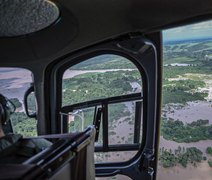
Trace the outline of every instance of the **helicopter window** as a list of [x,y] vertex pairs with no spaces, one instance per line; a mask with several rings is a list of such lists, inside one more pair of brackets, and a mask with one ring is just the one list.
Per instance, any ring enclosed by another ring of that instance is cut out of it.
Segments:
[[32,78],[32,74],[30,70],[19,68],[2,68],[4,67],[0,68],[0,90],[1,94],[8,98],[8,99],[12,101],[16,108],[15,112],[10,116],[10,121],[6,124],[5,128],[4,126],[6,132],[12,132],[21,134],[24,136],[33,136],[37,135],[37,132],[36,123],[35,119],[29,118],[28,118],[24,112],[24,105],[23,101],[25,92],[29,88],[31,83],[33,82]]
[[77,64],[71,67],[66,70],[63,76],[63,89],[62,98],[63,96],[62,102],[63,106],[66,105],[74,104],[87,101],[103,98],[113,97],[141,92],[141,77],[138,70],[134,64],[127,59],[123,57],[116,55],[100,55]]
[[159,153],[160,157],[158,169],[158,180],[175,179],[210,179],[211,175],[211,167],[212,157],[208,150],[212,149],[212,95],[212,68],[212,20],[200,23],[189,25],[167,30],[163,32],[163,50],[163,98],[161,126],[160,148]]
[[[131,61],[124,57],[118,55],[108,54],[93,57],[66,69],[63,75],[62,88],[62,111],[61,109],[62,120],[67,122],[68,131],[81,131],[86,128],[87,125],[94,124],[97,129],[96,144],[95,142],[97,152],[95,156],[97,162],[101,162],[126,161],[132,158],[136,153],[140,143],[141,143],[142,127],[142,81],[140,73],[138,69]],[[99,153],[103,151],[105,151],[110,153]],[[125,152],[129,150],[131,152]]]

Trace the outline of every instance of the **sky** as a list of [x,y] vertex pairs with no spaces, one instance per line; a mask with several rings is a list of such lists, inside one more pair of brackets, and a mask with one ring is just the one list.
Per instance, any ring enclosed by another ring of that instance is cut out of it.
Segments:
[[207,21],[190,25],[182,26],[183,27],[174,28],[163,31],[163,37],[164,41],[176,40],[189,39],[194,39],[208,37],[212,37],[212,19],[211,21]]

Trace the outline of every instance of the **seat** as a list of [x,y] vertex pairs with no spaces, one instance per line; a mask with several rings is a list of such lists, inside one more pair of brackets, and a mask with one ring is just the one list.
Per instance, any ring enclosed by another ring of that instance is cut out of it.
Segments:
[[76,133],[70,133],[70,136],[65,138],[61,138],[52,145],[43,151],[37,154],[21,164],[12,164],[0,165],[0,179],[4,179],[25,180],[23,179],[29,180],[48,179],[53,180],[57,180],[61,179],[66,180],[95,180],[94,153],[95,127],[89,126],[85,131]]

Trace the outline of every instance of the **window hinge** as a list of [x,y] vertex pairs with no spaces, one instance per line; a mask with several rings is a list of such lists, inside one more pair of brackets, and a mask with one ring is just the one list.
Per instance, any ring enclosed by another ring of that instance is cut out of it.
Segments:
[[141,157],[140,170],[140,171],[144,171],[147,172],[148,175],[153,178],[154,171],[153,164],[153,163],[155,159],[154,153],[152,149],[145,149]]

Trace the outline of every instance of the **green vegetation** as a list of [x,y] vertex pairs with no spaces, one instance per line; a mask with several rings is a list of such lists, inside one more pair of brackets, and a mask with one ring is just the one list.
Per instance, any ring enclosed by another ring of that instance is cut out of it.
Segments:
[[[212,62],[206,59],[206,55],[211,54],[212,50],[211,41],[200,41],[202,42],[196,41],[198,42],[177,42],[169,44],[165,44],[164,49],[164,64],[169,65],[164,67],[163,74],[163,104],[174,103],[180,103],[184,104],[189,101],[203,100],[208,94],[201,92],[195,92],[200,87],[205,87],[205,83],[201,80],[197,81],[190,79],[182,79],[181,81],[179,77],[183,77],[186,73],[201,74],[212,74]],[[189,66],[181,66],[180,65],[171,66],[172,63],[183,63]],[[177,78],[178,80],[173,81],[172,79],[170,82],[170,78]]]
[[184,167],[186,167],[189,162],[191,163],[200,162],[201,162],[202,158],[203,159],[201,150],[200,150],[195,147],[190,147],[192,148],[187,148],[185,153],[179,155],[178,158],[178,162]]
[[[163,75],[163,83],[165,84],[166,84],[169,78],[178,78],[179,75],[182,76],[188,73],[201,74],[211,74],[212,69],[212,67],[204,66],[185,66],[187,67],[181,66],[166,66],[165,68],[164,66]],[[207,69],[210,68],[211,68],[211,69]],[[165,80],[165,83],[164,82]]]
[[[184,104],[189,101],[204,100],[205,97],[209,94],[201,92],[197,92],[195,91],[199,88],[205,87],[205,82],[197,80],[193,80],[189,79],[180,80],[179,75],[182,73],[182,74],[191,73],[198,73],[194,69],[190,71],[188,70],[189,68],[187,67],[186,66],[187,70],[185,69],[185,67],[165,67],[164,71],[163,88],[163,103],[164,105],[170,103],[179,103]],[[176,78],[176,80],[172,80],[169,78]],[[186,70],[187,71],[184,72],[181,71],[184,70],[182,71]],[[196,68],[194,67],[189,67],[192,68]]]
[[164,58],[165,64],[168,63],[177,63],[175,62],[181,63],[185,63],[201,65],[203,64],[204,65],[206,60],[205,57],[205,55],[210,55],[212,51],[212,47],[211,40],[200,40],[202,41],[188,42],[187,41],[181,42],[176,42],[169,44],[171,43],[165,43],[164,50]]
[[200,87],[205,87],[206,83],[205,85],[205,82],[201,81],[187,80],[179,80],[175,81],[170,81],[166,82],[166,86],[164,88],[171,91],[171,90],[175,90],[188,91],[192,89],[196,89]]
[[175,166],[177,162],[177,160],[176,156],[172,153],[166,150],[165,151],[164,150],[160,156],[160,159],[163,167],[166,168]]
[[162,126],[161,130],[162,134],[165,139],[175,141],[180,143],[183,142],[189,143],[190,142],[196,142],[200,140],[204,140],[211,139],[212,141],[212,125],[209,125],[208,122],[210,121],[206,120],[199,120],[196,122],[189,123],[187,124],[183,124],[183,122],[178,120],[174,121],[175,120],[163,120],[162,122]]
[[97,99],[118,96],[126,94],[129,94],[129,92],[132,92],[132,88],[130,84],[132,82],[137,82],[141,84],[141,78],[139,72],[134,70],[135,71],[120,71],[100,73],[88,73],[76,76],[74,78],[66,79],[63,82],[63,105],[68,105]]
[[37,134],[37,128],[36,123],[37,123],[35,119],[31,118],[29,118],[22,112],[15,112],[11,117],[11,121],[13,126],[14,132],[14,133],[18,133],[23,135],[24,136],[36,136]]
[[129,110],[126,107],[124,103],[119,103],[117,104],[113,104],[109,105],[108,113],[109,112],[108,116],[109,118],[108,117],[109,122],[118,120],[121,117],[129,116],[130,114]]
[[207,147],[206,152],[208,154],[212,156],[212,147]]
[[189,101],[191,101],[204,100],[204,98],[208,95],[205,93],[198,93],[200,92],[192,93],[186,92],[178,89],[174,89],[174,87],[171,91],[166,89],[167,88],[164,88],[163,93],[163,104],[174,103],[179,103],[184,104]]
[[194,147],[186,148],[186,150],[182,151],[182,149],[179,145],[178,150],[177,148],[174,152],[174,154],[170,148],[169,152],[168,150],[162,150],[160,154],[160,157],[161,163],[164,168],[173,167],[177,165],[177,164],[181,164],[183,167],[187,167],[188,163],[193,164],[195,167],[196,165],[196,163],[201,162],[203,159],[203,154],[198,148]]
[[208,164],[211,168],[212,166],[212,160],[208,160]]
[[165,61],[165,65],[167,63],[171,64],[172,63],[177,63],[175,62],[180,63],[186,63],[195,64],[195,66],[197,62],[196,61],[195,62],[193,58],[184,56],[182,57],[173,57],[170,59],[164,59]]

